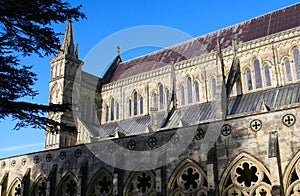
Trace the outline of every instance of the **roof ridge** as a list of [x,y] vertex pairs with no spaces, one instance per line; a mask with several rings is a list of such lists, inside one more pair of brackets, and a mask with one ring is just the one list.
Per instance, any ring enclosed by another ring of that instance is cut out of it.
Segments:
[[168,46],[152,52],[139,56],[129,59],[120,63],[120,64],[124,64],[138,59],[142,58],[146,56],[154,55],[163,51],[166,50],[178,47],[179,46],[189,43],[201,38],[206,37],[210,35],[216,34],[220,34],[223,31],[234,27],[240,25],[240,26],[248,22],[250,22],[254,19],[260,18],[265,16],[270,15],[275,13],[289,8],[299,4],[300,6],[300,2],[287,6],[273,11],[272,11],[265,13],[255,17],[253,17],[244,21],[239,22],[213,31],[211,32],[206,33],[202,35],[200,35],[184,41],[183,42],[179,42],[175,44]]

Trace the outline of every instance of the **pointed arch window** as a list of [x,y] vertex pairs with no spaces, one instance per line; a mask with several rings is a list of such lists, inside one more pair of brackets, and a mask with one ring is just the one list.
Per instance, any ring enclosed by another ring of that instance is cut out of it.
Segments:
[[120,119],[119,118],[119,112],[120,108],[119,107],[119,103],[117,101],[116,106],[116,120]]
[[160,109],[163,109],[164,107],[164,93],[163,86],[161,83],[159,86],[159,95]]
[[286,80],[287,82],[291,82],[292,81],[292,77],[290,63],[289,59],[285,59],[284,63],[285,67],[285,72]]
[[251,71],[249,68],[248,69],[247,68],[245,72],[246,78],[246,82],[248,90],[249,91],[253,90],[252,82]]
[[187,94],[188,104],[191,104],[193,102],[192,87],[192,81],[191,77],[187,77]]
[[138,108],[137,110],[138,102],[138,94],[135,90],[133,95],[134,99],[133,97],[134,103],[134,115],[137,115],[138,113]]
[[166,95],[166,104],[168,105],[170,102],[170,91],[168,90],[167,89],[165,93]]
[[143,98],[144,97],[140,96],[140,114],[143,114]]
[[114,98],[111,98],[111,105],[110,103],[111,107],[110,105],[111,109],[110,118],[112,122],[114,119]]
[[184,106],[185,104],[185,89],[183,85],[180,87],[181,97],[181,105]]
[[199,84],[196,80],[195,85],[195,92],[196,102],[200,102],[200,93]]
[[113,177],[110,173],[103,169],[102,169],[94,176],[89,184],[89,186],[87,190],[88,196],[105,195],[113,195]]
[[132,101],[133,100],[129,99],[128,104],[128,114],[130,118],[132,115]]
[[261,72],[260,63],[258,59],[254,59],[254,69],[256,84],[256,88],[259,89],[257,88],[262,88],[262,81]]
[[158,108],[157,99],[157,95],[154,91],[153,96],[153,104],[154,108]]
[[264,67],[264,71],[266,86],[268,86],[266,87],[271,86],[271,81],[270,72],[268,64],[265,64]]
[[106,108],[106,112],[105,119],[107,123],[109,119],[109,108],[107,104]]
[[293,50],[294,64],[295,64],[296,76],[297,80],[300,80],[300,53],[298,48],[294,48]]
[[213,100],[216,96],[216,80],[217,79],[213,78],[211,80],[211,97]]

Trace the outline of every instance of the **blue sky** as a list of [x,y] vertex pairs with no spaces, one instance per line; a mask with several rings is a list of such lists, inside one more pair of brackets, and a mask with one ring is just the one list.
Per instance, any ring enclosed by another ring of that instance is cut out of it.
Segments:
[[[79,58],[84,59],[91,49],[104,39],[119,31],[130,28],[143,25],[157,25],[171,27],[177,29],[195,37],[226,27],[280,8],[288,6],[298,2],[293,0],[263,1],[254,0],[250,1],[201,1],[197,0],[187,1],[162,0],[142,1],[133,0],[131,1],[108,1],[74,0],[71,5],[83,5],[82,11],[88,16],[85,20],[73,23],[73,29],[75,42],[79,43]],[[1,138],[0,141],[0,158],[30,152],[43,150],[44,142],[44,131],[25,128],[17,131],[13,129],[15,123],[8,119],[0,121]],[[33,56],[22,59],[22,62],[34,65],[34,70],[38,75],[38,81],[35,87],[40,93],[34,100],[26,99],[39,103],[48,104],[48,98],[49,73],[50,68],[49,61],[53,57],[48,57],[41,59]],[[128,52],[122,55],[122,44],[121,47],[121,55],[125,61],[144,52],[153,50],[155,48],[150,48],[147,50]],[[106,55],[108,54],[113,58],[116,53],[115,45],[112,49],[105,51]],[[63,32],[65,28],[65,24],[55,25],[56,30]],[[99,63],[98,68],[100,74],[107,65]],[[89,65],[84,65],[84,67],[89,67]]]

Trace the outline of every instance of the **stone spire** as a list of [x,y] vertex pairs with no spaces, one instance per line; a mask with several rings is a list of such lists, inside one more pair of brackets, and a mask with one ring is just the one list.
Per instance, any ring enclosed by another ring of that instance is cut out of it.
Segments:
[[73,56],[75,55],[74,46],[73,34],[72,27],[72,23],[71,19],[69,19],[65,30],[64,37],[62,41],[61,47],[61,51],[58,53],[67,54]]

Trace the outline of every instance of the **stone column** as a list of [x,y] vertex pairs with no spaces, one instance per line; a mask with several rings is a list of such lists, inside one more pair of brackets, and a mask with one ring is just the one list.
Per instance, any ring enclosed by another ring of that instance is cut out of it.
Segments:
[[218,191],[216,191],[216,186],[218,185],[217,180],[218,173],[217,171],[218,169],[216,159],[217,161],[216,152],[216,147],[214,147],[210,149],[207,156],[207,172],[208,190],[208,196],[214,196],[216,195]]
[[270,178],[272,186],[272,195],[275,196],[280,196],[281,194],[281,188],[280,184],[281,184],[280,180],[281,176],[280,167],[280,161],[279,163],[280,158],[278,146],[278,135],[277,131],[273,132],[270,132],[269,135],[269,151],[268,155],[270,166],[269,165],[270,171]]
[[162,189],[161,174],[162,170],[160,168],[155,170],[156,178],[156,195],[161,195],[162,193]]

